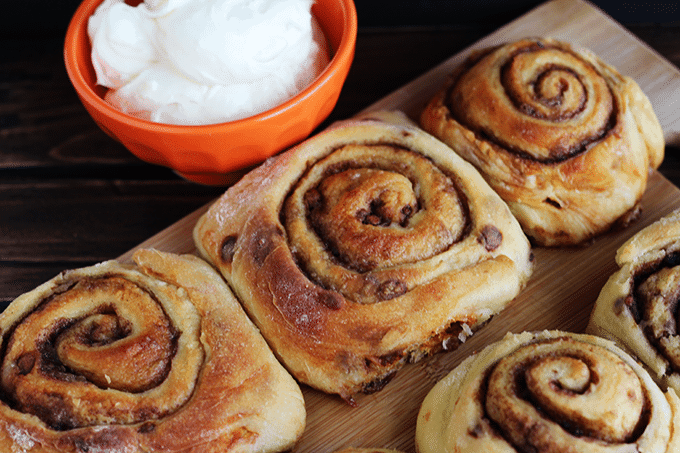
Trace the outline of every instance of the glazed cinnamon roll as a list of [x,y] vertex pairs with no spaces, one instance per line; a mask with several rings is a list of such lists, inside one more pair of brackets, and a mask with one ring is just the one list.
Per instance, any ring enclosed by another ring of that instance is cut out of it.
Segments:
[[673,387],[676,391],[680,391],[680,332],[678,328],[678,302],[680,298],[680,210],[676,210],[637,233],[619,248],[615,258],[620,269],[612,275],[602,289],[590,317],[588,331],[606,337],[617,340],[644,363],[661,385]]
[[510,211],[475,170],[438,141],[395,112],[376,112],[365,118],[345,122],[264,163],[228,190],[199,220],[193,232],[200,253],[219,268],[280,359],[299,381],[329,393],[337,393],[349,401],[356,393],[378,391],[404,363],[420,359],[423,355],[456,345],[505,307],[523,288],[533,268],[530,245]]
[[205,451],[274,452],[290,448],[305,429],[305,406],[299,386],[279,363],[231,293],[221,276],[202,260],[194,256],[181,256],[143,249],[135,254],[136,265],[124,265],[114,261],[65,272],[17,299],[0,315],[2,363],[0,413],[0,451],[53,452],[201,452]]
[[644,369],[631,357],[613,343],[595,336],[555,331],[545,331],[537,333],[508,334],[501,340],[488,346],[478,353],[469,357],[433,387],[424,400],[417,418],[416,443],[418,453],[451,452],[641,452],[675,452],[679,447],[680,400],[673,390],[664,393]]
[[664,153],[664,136],[650,102],[634,80],[622,75],[591,52],[550,38],[544,39],[526,39],[475,52],[465,63],[456,68],[445,85],[422,112],[420,121],[423,128],[441,139],[464,158],[474,164],[492,187],[508,204],[529,237],[539,245],[554,246],[579,244],[606,231],[616,224],[627,225],[639,213],[639,202],[645,190],[649,171],[660,166]]

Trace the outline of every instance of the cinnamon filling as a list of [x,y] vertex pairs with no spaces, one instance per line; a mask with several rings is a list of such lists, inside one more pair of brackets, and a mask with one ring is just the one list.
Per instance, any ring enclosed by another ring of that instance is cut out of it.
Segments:
[[[193,380],[188,383],[188,389],[177,388],[168,406],[156,405],[151,401],[137,402],[138,397],[145,401],[147,391],[154,390],[168,379],[177,350],[180,333],[167,316],[160,302],[153,293],[122,276],[106,275],[101,277],[83,278],[46,298],[4,336],[1,385],[4,401],[18,411],[35,415],[54,430],[66,430],[95,424],[132,423],[166,414],[190,396]],[[202,360],[201,352],[194,359]]]
[[634,371],[616,355],[606,349],[566,337],[542,341],[526,345],[500,360],[488,373],[481,396],[490,425],[519,451],[564,451],[576,439],[586,438],[612,444],[621,444],[632,442],[642,434],[649,416],[648,399],[640,381]]
[[[503,48],[495,49],[466,66],[452,85],[446,97],[446,106],[455,120],[474,132],[478,137],[522,158],[548,164],[558,163],[579,155],[611,133],[617,122],[618,108],[615,96],[606,81],[594,66],[569,49],[536,41],[514,49],[506,56]],[[490,85],[502,87],[502,91],[492,93],[477,89],[489,77],[485,71],[492,71]],[[505,98],[514,110],[504,110]],[[496,70],[495,58],[503,59]]]
[[676,372],[680,371],[680,332],[678,332],[678,303],[680,299],[680,254],[668,254],[662,262],[655,264],[650,264],[651,269],[641,270],[634,280],[632,293],[634,297],[624,306],[629,309],[638,323],[644,327],[644,332],[651,343],[655,345],[660,354],[667,359],[671,368]]
[[[324,288],[336,291],[353,300],[364,303],[393,299],[408,292],[417,283],[398,271],[400,266],[412,266],[446,251],[465,237],[470,227],[466,202],[456,187],[455,179],[444,172],[428,158],[414,151],[393,144],[346,144],[314,164],[301,178],[285,200],[281,216],[293,256],[297,264],[309,278]],[[498,246],[501,237],[488,228],[484,246],[494,248]]]

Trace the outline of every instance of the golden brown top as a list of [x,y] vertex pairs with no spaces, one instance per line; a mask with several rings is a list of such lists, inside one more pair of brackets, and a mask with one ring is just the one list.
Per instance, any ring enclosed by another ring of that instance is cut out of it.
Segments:
[[197,223],[193,235],[198,248],[223,274],[277,354],[298,379],[313,386],[349,398],[360,391],[378,391],[402,365],[464,339],[508,303],[524,285],[533,268],[530,245],[509,210],[472,167],[397,112],[374,112],[360,119],[343,122],[264,163],[228,190]]
[[134,254],[135,266],[111,261],[89,267],[66,271],[14,301],[0,316],[2,362],[0,414],[0,451],[106,451],[112,453],[218,451],[274,452],[289,448],[301,434],[305,423],[304,403],[299,387],[277,361],[222,279],[206,262],[192,255],[183,256],[141,249]]
[[423,128],[437,137],[478,168],[488,182],[508,204],[527,234],[539,245],[555,246],[580,244],[606,231],[618,222],[624,226],[633,219],[646,186],[649,170],[659,167],[664,155],[663,132],[649,100],[634,80],[623,75],[589,51],[550,38],[520,40],[473,52],[465,62],[456,67],[444,85],[422,111],[420,121]]
[[[326,288],[341,292],[347,299],[364,303],[394,298],[413,288],[418,282],[400,278],[397,272],[389,272],[390,268],[424,263],[448,250],[463,237],[470,224],[467,201],[459,193],[453,179],[429,159],[419,153],[396,146],[386,145],[346,145],[320,161],[300,179],[285,203],[283,216],[291,247],[297,262],[306,272]],[[383,282],[376,286],[373,281]]]
[[[61,288],[38,302],[36,308],[11,329],[4,331],[6,345],[2,362],[2,388],[10,403],[20,411],[35,415],[56,431],[100,424],[129,424],[160,418],[179,409],[191,396],[203,358],[203,347],[179,341],[180,331],[184,340],[197,336],[199,329],[195,309],[186,298],[167,290],[162,296],[140,281],[131,280],[123,274],[109,274],[63,281]],[[163,307],[164,303],[183,305],[189,316],[172,320]],[[169,374],[181,343],[182,347],[179,358],[187,376]]]
[[[610,86],[600,70],[569,47],[558,42],[537,40],[521,42],[480,55],[479,60],[472,60],[449,90],[448,105],[457,120],[503,147],[524,157],[546,162],[560,161],[579,153],[611,131],[619,108]],[[482,90],[478,88],[482,79],[496,90]]]
[[678,412],[680,401],[674,392],[664,394],[648,373],[635,359],[611,342],[595,336],[556,331],[542,331],[508,335],[466,359],[432,389],[423,402],[417,421],[416,442],[420,453],[493,451],[498,452],[572,452],[639,451],[668,453],[680,447],[677,429],[680,419]]

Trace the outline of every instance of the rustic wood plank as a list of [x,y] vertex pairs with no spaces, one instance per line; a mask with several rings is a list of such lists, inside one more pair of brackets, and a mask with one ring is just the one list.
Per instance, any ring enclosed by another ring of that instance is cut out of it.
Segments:
[[[162,230],[216,196],[222,190],[201,186],[172,183],[146,182],[119,184],[115,181],[72,180],[66,185],[50,182],[32,181],[0,184],[0,211],[8,224],[13,225],[11,230],[0,230],[0,260],[29,262],[44,261],[52,262],[89,261],[108,259],[119,255],[148,237],[139,237],[140,232]],[[59,204],[43,196],[48,190],[59,198]],[[32,254],[39,249],[40,254]]]
[[219,195],[222,189],[186,183],[179,180],[157,181],[136,181],[72,179],[46,181],[32,179],[24,181],[0,181],[0,289],[0,304],[6,304],[19,295],[30,290],[65,269],[79,267],[114,258],[137,245],[153,234],[168,227]]

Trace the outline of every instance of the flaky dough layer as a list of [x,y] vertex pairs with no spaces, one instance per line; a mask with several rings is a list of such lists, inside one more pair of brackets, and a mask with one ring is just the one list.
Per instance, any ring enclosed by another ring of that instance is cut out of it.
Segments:
[[680,446],[678,431],[680,420],[680,400],[672,390],[664,394],[645,370],[630,356],[611,342],[595,336],[556,331],[509,334],[464,361],[434,386],[423,401],[417,420],[416,443],[418,453],[454,452],[499,452],[509,453],[529,451],[552,452],[637,452],[656,453],[677,451]]
[[680,298],[680,210],[676,210],[638,232],[620,247],[616,255],[616,262],[619,268],[608,280],[600,292],[589,321],[588,331],[617,341],[643,362],[651,371],[652,376],[663,386],[670,386],[680,392],[680,334],[677,327],[677,305]]
[[285,369],[280,365],[219,274],[199,257],[174,255],[153,250],[139,250],[134,256],[135,266],[111,261],[90,267],[66,271],[12,302],[0,317],[2,337],[2,398],[0,402],[0,451],[45,452],[66,452],[105,451],[113,453],[152,452],[277,452],[291,447],[303,432],[306,412],[300,388]]
[[355,393],[379,390],[402,364],[462,341],[514,298],[524,286],[533,269],[530,245],[508,208],[488,186],[475,169],[397,112],[375,112],[361,119],[343,122],[253,170],[221,197],[198,222],[193,234],[199,251],[219,268],[277,355],[297,379],[316,388],[350,399]]
[[434,96],[421,114],[420,123],[425,130],[438,137],[477,168],[492,187],[508,204],[529,237],[538,244],[552,246],[579,244],[608,230],[616,223],[626,224],[634,216],[646,187],[649,171],[660,166],[664,153],[664,136],[650,102],[635,81],[625,76],[590,52],[550,38],[526,39],[475,52],[467,61],[456,68],[441,90]]

